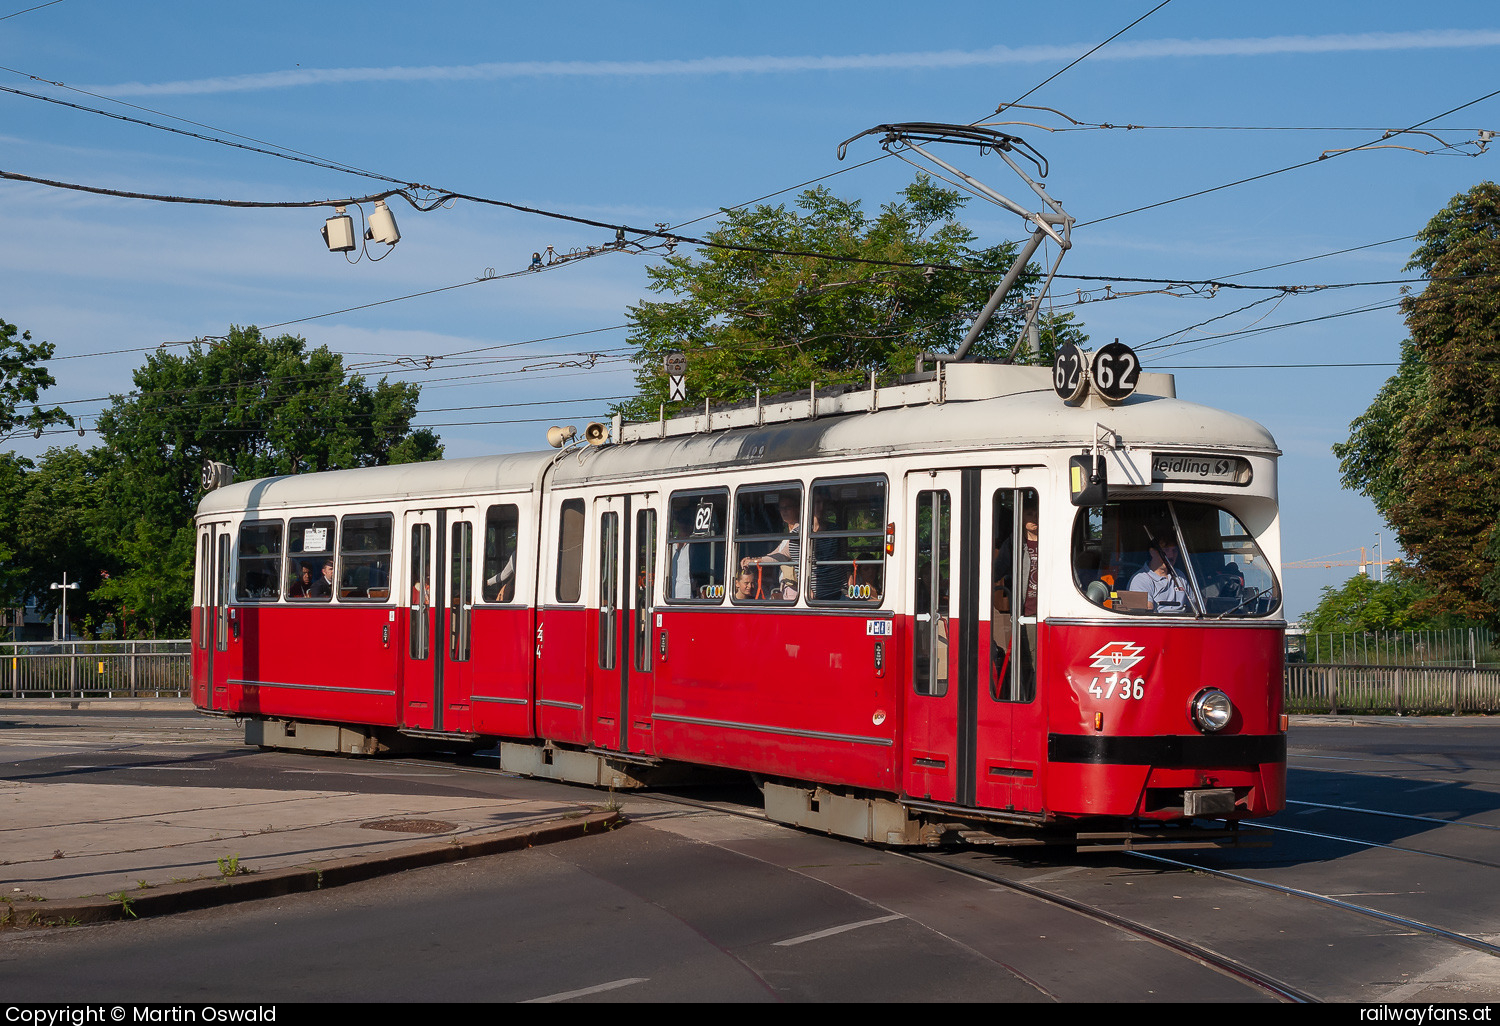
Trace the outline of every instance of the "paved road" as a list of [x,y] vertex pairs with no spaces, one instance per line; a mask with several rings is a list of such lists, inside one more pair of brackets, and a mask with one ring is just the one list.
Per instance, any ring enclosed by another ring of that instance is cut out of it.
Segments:
[[[623,796],[630,825],[606,835],[389,877],[333,890],[137,922],[0,934],[7,997],[18,1000],[261,1001],[328,1000],[539,1000],[1264,1001],[1264,993],[1162,946],[998,884],[892,853],[803,833],[750,818],[749,795],[725,793],[720,810],[675,805],[664,796]],[[1181,860],[1412,918],[1483,941],[1500,936],[1500,847],[1500,721],[1407,721],[1299,723],[1291,743],[1293,801],[1272,849],[1201,855]],[[1500,998],[1500,957],[1433,933],[1129,855],[1026,858],[978,852],[959,858],[982,872],[1127,915],[1174,936],[1207,944],[1322,1000],[1487,1001]],[[64,718],[62,722],[0,728],[0,777],[67,764],[104,785],[208,786],[205,761],[239,786],[313,786],[370,792],[558,801],[598,793],[430,760],[356,761],[244,750],[215,723],[167,717]]]

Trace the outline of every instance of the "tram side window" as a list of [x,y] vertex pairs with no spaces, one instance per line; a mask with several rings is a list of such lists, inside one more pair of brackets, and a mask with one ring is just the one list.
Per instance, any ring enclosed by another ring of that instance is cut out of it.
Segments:
[[282,547],[284,524],[281,520],[242,523],[239,534],[235,597],[237,601],[274,601],[280,596]]
[[390,514],[370,514],[343,517],[338,580],[338,595],[341,600],[383,602],[390,598],[393,518]]
[[482,598],[486,602],[510,602],[516,599],[516,565],[518,546],[518,508],[515,504],[491,505],[487,512],[485,529]]
[[812,557],[808,576],[810,585],[809,601],[815,603],[865,606],[878,605],[884,597],[886,498],[886,480],[883,476],[814,482],[811,491],[811,519]]
[[672,493],[670,504],[668,600],[678,602],[721,602],[726,592],[726,530],[728,506],[728,489]]
[[1142,500],[1081,509],[1075,522],[1072,547],[1075,585],[1094,604],[1123,614],[1225,617],[1269,616],[1280,604],[1279,584],[1271,567],[1248,530],[1232,513],[1210,504],[1172,500]]
[[333,517],[292,519],[288,525],[287,598],[296,601],[329,601],[333,593],[336,522]]
[[795,602],[799,593],[800,577],[802,488],[798,483],[740,488],[736,494],[735,542],[734,546],[736,574],[733,595],[734,601]]
[[584,501],[580,499],[568,499],[561,504],[560,519],[556,597],[559,602],[576,602],[581,598],[584,531],[585,524]]
[[916,563],[914,581],[913,679],[915,692],[922,695],[941,696],[947,694],[949,681],[950,597],[951,498],[947,491],[920,491],[917,499],[915,533],[913,548]]

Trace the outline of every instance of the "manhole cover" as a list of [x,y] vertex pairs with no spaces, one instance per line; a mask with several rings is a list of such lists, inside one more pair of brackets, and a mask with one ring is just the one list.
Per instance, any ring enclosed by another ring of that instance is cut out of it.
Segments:
[[388,819],[368,822],[361,824],[362,828],[406,833],[429,834],[443,833],[456,829],[456,824],[437,820],[425,819]]

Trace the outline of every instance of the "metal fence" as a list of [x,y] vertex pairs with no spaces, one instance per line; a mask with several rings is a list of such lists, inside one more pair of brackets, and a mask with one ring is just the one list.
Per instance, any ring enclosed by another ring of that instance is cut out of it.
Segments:
[[1285,672],[1287,712],[1291,713],[1374,713],[1381,714],[1452,713],[1491,713],[1500,711],[1500,668],[1451,666],[1403,666],[1360,664],[1326,665],[1287,664]]
[[23,643],[0,643],[0,698],[162,698],[189,697],[191,648],[189,640],[140,640],[136,641],[86,641]]
[[1500,664],[1500,645],[1492,631],[1483,626],[1441,630],[1328,633],[1308,633],[1289,631],[1287,635],[1288,653],[1292,659],[1312,664],[1439,666],[1464,666],[1471,667]]

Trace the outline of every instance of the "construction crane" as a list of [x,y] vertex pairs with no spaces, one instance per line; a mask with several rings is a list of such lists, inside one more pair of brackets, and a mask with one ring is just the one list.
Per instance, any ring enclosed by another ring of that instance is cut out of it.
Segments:
[[[1282,563],[1283,569],[1331,568],[1336,567],[1357,566],[1360,573],[1368,576],[1370,566],[1384,567],[1404,562],[1399,558],[1383,559],[1369,558],[1365,546],[1359,546],[1359,560],[1341,559],[1337,557],[1352,555],[1354,550],[1334,554],[1327,557]],[[1381,578],[1383,581],[1383,569]]]

